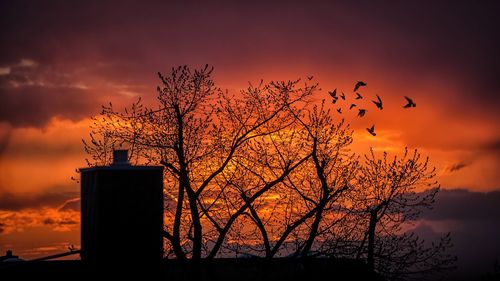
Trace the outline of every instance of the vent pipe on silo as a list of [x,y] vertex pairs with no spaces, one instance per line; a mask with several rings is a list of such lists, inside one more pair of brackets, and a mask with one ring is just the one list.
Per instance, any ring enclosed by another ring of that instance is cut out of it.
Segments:
[[114,150],[113,153],[113,161],[112,165],[115,166],[130,165],[130,163],[128,161],[128,150]]

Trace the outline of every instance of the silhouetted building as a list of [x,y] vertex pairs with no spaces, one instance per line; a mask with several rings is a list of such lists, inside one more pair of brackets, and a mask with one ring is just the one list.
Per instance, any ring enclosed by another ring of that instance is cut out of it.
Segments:
[[17,262],[24,261],[17,256],[13,254],[12,250],[7,250],[5,256],[0,256],[0,262]]
[[154,261],[163,259],[163,166],[133,166],[128,163],[128,150],[115,150],[113,164],[109,166],[85,168],[81,169],[81,257],[83,261],[98,262],[114,260],[119,261]]

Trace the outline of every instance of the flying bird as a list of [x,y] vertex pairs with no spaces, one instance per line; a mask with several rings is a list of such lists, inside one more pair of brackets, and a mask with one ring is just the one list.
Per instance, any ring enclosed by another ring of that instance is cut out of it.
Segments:
[[349,108],[350,110],[354,107],[356,107],[356,104],[351,104]]
[[332,98],[337,99],[338,98],[336,94],[337,90],[337,89],[332,90],[334,91],[330,91],[328,92],[329,94]]
[[342,112],[341,108],[338,108],[337,111],[339,114],[342,114]]
[[312,80],[313,78],[312,74],[311,76],[307,76],[308,81],[309,80]]
[[367,86],[367,83],[366,83],[362,81],[357,81],[357,83],[355,85],[353,92],[355,92],[362,86]]
[[406,96],[405,95],[405,99],[406,99],[408,103],[403,107],[406,108],[416,107],[416,105],[411,98],[410,98]]
[[340,97],[344,100],[345,100],[345,96],[344,92],[341,92],[341,93]]
[[375,128],[373,124],[371,128],[366,128],[366,129],[372,136],[376,136],[375,129]]
[[357,94],[356,99],[359,100],[357,99],[361,99],[364,97],[362,95],[356,92],[356,96]]
[[359,109],[358,116],[358,117],[362,117],[366,114],[366,110],[364,109]]
[[331,97],[333,98],[332,103],[335,104],[337,102],[338,98],[337,93],[337,89],[332,90],[334,91],[330,91],[328,92]]
[[378,108],[381,110],[383,109],[383,104],[381,99],[377,94],[376,96],[378,100],[379,101],[372,101],[377,107]]

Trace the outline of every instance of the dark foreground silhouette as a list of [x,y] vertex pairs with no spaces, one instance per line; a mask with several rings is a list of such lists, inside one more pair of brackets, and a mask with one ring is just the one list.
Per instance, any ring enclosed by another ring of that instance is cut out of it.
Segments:
[[148,278],[146,280],[244,280],[305,280],[309,281],[316,280],[383,280],[380,276],[369,270],[365,263],[359,260],[339,259],[322,259],[318,258],[302,259],[273,259],[269,260],[249,258],[245,259],[227,259],[203,260],[198,263],[184,262],[177,260],[166,260],[158,264],[141,264],[141,260],[116,264],[111,261],[94,266],[89,265],[81,261],[47,261],[27,262],[5,265],[0,265],[0,276],[8,278],[4,280],[24,280],[30,277],[34,277],[38,280],[90,280],[97,277],[109,277],[114,279],[119,278]]

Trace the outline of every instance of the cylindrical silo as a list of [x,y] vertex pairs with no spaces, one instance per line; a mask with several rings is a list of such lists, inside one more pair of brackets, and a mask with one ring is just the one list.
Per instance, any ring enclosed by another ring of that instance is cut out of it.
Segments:
[[127,163],[127,150],[116,150],[114,154],[114,161],[112,165],[108,166],[84,168],[81,170],[81,257],[83,261],[93,262],[110,261],[160,261],[163,257],[163,166],[133,166]]

